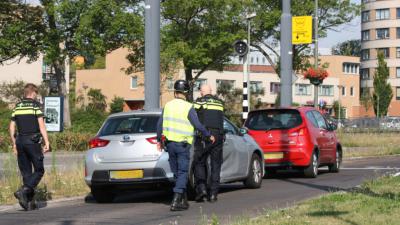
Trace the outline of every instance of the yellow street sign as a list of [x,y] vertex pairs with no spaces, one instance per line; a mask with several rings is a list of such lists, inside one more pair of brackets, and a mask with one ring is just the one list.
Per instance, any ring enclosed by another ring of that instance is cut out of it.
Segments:
[[292,44],[296,45],[299,44],[307,44],[312,43],[312,16],[296,16],[292,17]]

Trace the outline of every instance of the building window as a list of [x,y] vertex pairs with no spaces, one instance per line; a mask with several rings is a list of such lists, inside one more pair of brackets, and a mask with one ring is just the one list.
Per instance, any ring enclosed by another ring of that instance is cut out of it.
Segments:
[[400,67],[397,67],[396,70],[396,78],[400,78]]
[[361,60],[365,61],[363,60],[369,60],[370,56],[370,50],[369,49],[365,49],[361,51]]
[[132,78],[131,76],[131,89],[136,89],[138,85],[138,81],[137,76],[133,76]]
[[263,90],[262,83],[261,81],[251,81],[250,84],[250,89],[251,93],[256,94],[261,94],[262,90]]
[[396,18],[399,19],[400,17],[400,8],[397,8],[396,11]]
[[400,28],[396,28],[396,38],[399,39],[400,39]]
[[166,85],[168,90],[174,90],[174,82],[172,78],[167,78],[166,81]]
[[341,88],[341,94],[342,96],[346,96],[346,88],[347,87],[343,86]]
[[253,63],[254,61],[254,57],[251,57],[250,63]]
[[368,80],[369,78],[369,68],[364,68],[366,69],[360,69],[360,73],[362,81],[363,80]]
[[400,58],[400,47],[397,47],[396,50],[396,57],[399,58]]
[[368,34],[370,34],[369,30],[364,30],[366,31],[362,31],[362,41],[368,41],[370,39],[370,35]]
[[262,58],[262,62],[264,65],[266,60],[265,57]]
[[350,87],[350,96],[354,96],[354,87]]
[[376,38],[377,40],[382,39],[388,39],[390,37],[389,32],[389,28],[379,28],[381,29],[376,29]]
[[217,79],[216,82],[217,90],[222,88],[225,89],[229,89],[231,92],[235,87],[235,80],[223,80]]
[[207,84],[207,79],[197,79],[194,84],[193,90],[195,91],[199,91],[202,85]]
[[295,87],[295,93],[296,95],[305,96],[305,95],[310,96],[311,94],[311,85],[307,84],[296,84]]
[[343,66],[343,73],[352,74],[358,74],[358,71],[359,65],[354,63],[343,63],[342,68]]
[[280,83],[276,82],[271,82],[270,85],[270,93],[273,94],[278,94],[280,91]]
[[376,12],[376,20],[383,20],[390,19],[390,10],[388,9],[377,9]]
[[319,86],[318,92],[319,96],[333,96],[334,94],[334,90],[333,85],[323,85]]
[[362,22],[368,22],[369,20],[369,11],[363,11],[361,17],[362,18]]
[[400,87],[396,87],[396,100],[400,100]]
[[389,48],[378,48],[377,51],[378,55],[381,54],[383,54],[385,58],[389,58],[390,56],[389,52]]

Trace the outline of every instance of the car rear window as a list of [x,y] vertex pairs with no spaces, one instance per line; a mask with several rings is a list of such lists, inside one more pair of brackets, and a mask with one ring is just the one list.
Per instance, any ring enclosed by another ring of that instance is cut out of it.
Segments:
[[132,115],[130,116],[116,117],[108,119],[103,127],[100,132],[100,136],[112,135],[123,134],[149,133],[155,133],[159,116],[155,115]]
[[252,130],[262,130],[283,129],[288,129],[293,128],[298,126],[302,123],[302,119],[299,112],[294,109],[271,109],[269,110],[256,111],[250,113],[245,125],[248,128]]

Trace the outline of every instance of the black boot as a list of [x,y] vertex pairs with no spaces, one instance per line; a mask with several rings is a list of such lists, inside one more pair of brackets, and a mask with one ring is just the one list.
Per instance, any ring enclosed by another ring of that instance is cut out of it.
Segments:
[[182,209],[187,210],[189,207],[189,205],[187,197],[187,193],[185,191],[182,196],[182,202],[181,200]]
[[173,211],[180,211],[184,210],[182,206],[182,194],[180,193],[174,193],[173,199],[171,205],[170,210]]
[[195,201],[198,202],[204,202],[206,200],[207,196],[207,190],[206,192],[205,188],[199,188],[199,189],[195,198]]
[[14,191],[14,195],[18,200],[20,205],[24,210],[28,210],[29,207],[28,202],[28,194],[30,194],[30,188],[23,186],[15,192]]
[[213,203],[217,201],[218,199],[217,198],[217,194],[216,193],[212,193],[209,197],[209,202]]

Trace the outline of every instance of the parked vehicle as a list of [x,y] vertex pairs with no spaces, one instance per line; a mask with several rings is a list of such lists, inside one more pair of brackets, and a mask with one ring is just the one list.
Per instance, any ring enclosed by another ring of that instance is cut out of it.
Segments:
[[336,128],[333,123],[328,123],[321,113],[313,108],[309,107],[301,107],[297,108],[286,108],[257,110],[249,113],[248,118],[245,122],[245,126],[248,130],[248,132],[256,141],[262,149],[264,154],[266,168],[266,173],[273,173],[278,169],[291,168],[303,170],[305,177],[316,177],[318,173],[318,168],[322,166],[328,166],[330,172],[339,172],[340,167],[342,160],[342,148],[338,140],[334,131]]
[[[109,116],[95,137],[89,143],[90,148],[86,154],[85,175],[85,180],[97,202],[111,202],[119,191],[126,190],[149,188],[170,188],[174,180],[168,161],[168,153],[157,151],[156,142],[156,125],[162,111],[130,111],[132,112],[119,113]],[[240,130],[225,118],[224,125],[226,136],[223,154],[223,162],[221,170],[221,183],[241,181],[249,188],[260,188],[264,173],[264,160],[262,150],[253,139],[248,135],[244,129]],[[193,176],[193,169],[190,173],[189,191],[193,194],[194,181]],[[190,152],[193,156],[193,147]]]

